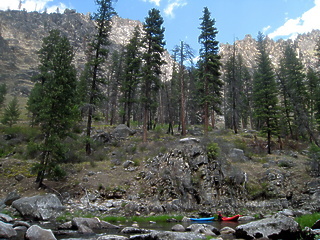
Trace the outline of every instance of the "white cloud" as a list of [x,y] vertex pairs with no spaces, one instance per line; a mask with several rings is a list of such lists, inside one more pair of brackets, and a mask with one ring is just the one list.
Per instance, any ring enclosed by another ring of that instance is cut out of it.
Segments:
[[166,8],[164,10],[165,15],[166,15],[172,18],[174,17],[174,10],[177,8],[182,7],[186,5],[187,5],[187,4],[186,0],[169,0],[168,4]]
[[265,34],[271,27],[270,25],[268,26],[263,28],[262,32]]
[[160,5],[161,0],[143,0],[144,2],[148,2],[153,3],[157,6],[161,6]]
[[310,32],[314,29],[320,29],[320,0],[314,0],[314,2],[315,6],[309,10],[302,14],[302,16],[295,19],[287,19],[284,25],[280,27],[270,34],[268,35],[270,38],[283,37],[294,38],[299,34],[303,33]]
[[21,9],[19,9],[19,6],[20,0],[1,0],[0,3],[0,10],[9,10],[7,9],[14,10],[22,10],[24,9],[29,12],[34,11],[42,12],[46,9],[48,13],[55,12],[56,12],[58,8],[61,13],[65,12],[64,11],[67,7],[66,5],[60,2],[59,4],[51,5],[49,4],[54,0],[22,0],[21,3]]

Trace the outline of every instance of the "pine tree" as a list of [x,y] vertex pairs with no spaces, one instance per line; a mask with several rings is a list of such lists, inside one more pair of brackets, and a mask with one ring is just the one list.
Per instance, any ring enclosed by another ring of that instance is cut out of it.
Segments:
[[0,85],[0,109],[1,109],[5,100],[5,96],[7,92],[7,87],[5,83],[4,83]]
[[91,135],[92,119],[94,111],[95,106],[100,102],[102,97],[101,92],[100,86],[105,84],[104,72],[102,68],[106,60],[108,55],[108,51],[105,47],[109,45],[109,36],[111,29],[111,23],[112,17],[116,14],[112,6],[112,0],[95,0],[96,5],[98,5],[97,13],[94,14],[92,18],[96,23],[96,33],[92,42],[91,41],[90,50],[88,64],[90,80],[89,87],[89,97],[87,105],[88,106],[87,117],[87,125],[86,134],[87,138],[86,145],[86,154],[89,155],[91,154],[91,146],[90,139]]
[[292,111],[292,114],[287,113],[292,116],[290,126],[292,127],[295,134],[295,138],[297,139],[308,136],[317,144],[317,141],[314,135],[314,129],[311,128],[312,123],[310,117],[308,108],[309,98],[307,90],[306,82],[306,78],[305,71],[303,65],[297,56],[293,45],[288,44],[285,49],[283,58],[281,62],[280,73],[281,80],[282,84],[286,89],[286,95],[288,95],[283,97],[289,100],[288,108],[287,106],[286,111]]
[[36,165],[34,169],[38,174],[36,181],[42,186],[45,176],[54,176],[61,172],[58,164],[64,160],[64,148],[62,141],[69,133],[75,122],[78,118],[78,112],[76,90],[76,70],[72,63],[74,56],[73,50],[67,38],[61,35],[58,30],[53,30],[49,32],[49,36],[43,39],[43,45],[39,52],[40,65],[39,66],[39,74],[36,78],[37,82],[32,90],[27,104],[27,108],[33,115],[34,123],[39,124],[44,137],[43,142],[39,145],[42,152],[40,159],[40,163]]
[[222,101],[222,89],[223,83],[220,79],[220,65],[221,67],[220,58],[221,58],[218,54],[218,41],[216,40],[216,36],[218,32],[215,26],[215,20],[211,18],[211,14],[206,6],[203,12],[203,17],[199,19],[202,20],[200,28],[201,33],[198,39],[201,46],[199,60],[198,64],[199,74],[199,88],[202,99],[201,100],[201,105],[203,106],[204,114],[204,129],[206,134],[208,132],[210,112],[210,108],[212,108],[212,120],[214,123],[214,112],[221,114],[220,108]]
[[19,111],[19,106],[17,97],[15,96],[8,104],[4,111],[3,117],[2,119],[2,123],[9,126],[10,128],[13,124],[17,123],[17,119],[18,120],[21,113],[20,109]]
[[160,81],[161,67],[164,63],[161,57],[164,51],[164,33],[165,29],[162,25],[164,21],[160,14],[159,10],[153,8],[149,11],[148,15],[145,20],[143,26],[145,33],[143,40],[144,50],[143,58],[144,64],[142,70],[143,74],[142,81],[142,100],[144,112],[143,115],[143,141],[146,142],[147,140],[147,131],[152,125],[152,115],[155,111],[157,107],[157,97],[160,87],[161,83]]
[[257,40],[258,57],[257,58],[257,69],[254,75],[253,86],[253,93],[254,115],[256,123],[257,128],[263,132],[267,134],[267,142],[268,153],[271,154],[271,139],[273,134],[278,135],[278,111],[277,84],[276,86],[275,76],[266,46],[266,42],[263,34],[259,32]]
[[130,40],[125,49],[125,58],[124,75],[121,87],[120,89],[122,93],[122,97],[121,101],[123,105],[122,123],[130,127],[130,122],[132,113],[133,105],[137,100],[136,95],[137,88],[140,81],[141,75],[141,67],[142,63],[141,58],[141,48],[140,29],[137,25],[134,31],[133,36]]

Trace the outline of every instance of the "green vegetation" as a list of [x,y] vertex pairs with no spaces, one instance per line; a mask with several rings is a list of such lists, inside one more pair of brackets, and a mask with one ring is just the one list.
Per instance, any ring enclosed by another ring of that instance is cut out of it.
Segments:
[[[166,215],[148,216],[133,216],[129,217],[119,216],[106,216],[102,215],[98,218],[102,220],[113,223],[137,222],[143,223],[143,222],[147,223],[148,222],[167,222],[168,220],[175,219],[178,221],[182,220],[183,216]],[[82,211],[70,212],[66,211],[66,212],[55,219],[59,222],[64,222],[71,221],[73,218],[78,217],[90,218],[97,217],[91,213],[85,212],[87,211]]]
[[181,221],[183,217],[184,216],[179,216],[163,215],[160,215],[156,216],[140,216],[124,217],[110,216],[102,217],[101,219],[105,221],[116,222],[141,222],[166,222],[171,219],[176,219],[177,221]]
[[219,155],[220,151],[220,149],[217,143],[209,143],[207,147],[207,154],[208,158],[210,161],[215,160],[216,160]]
[[300,217],[297,217],[296,216],[295,221],[299,223],[300,226],[303,230],[306,227],[310,227],[310,228],[314,225],[316,221],[320,219],[320,213],[318,212],[319,213],[307,214]]
[[8,104],[4,111],[3,117],[1,122],[4,124],[10,126],[8,127],[12,127],[13,124],[16,124],[19,118],[21,111],[20,113],[19,107],[18,100],[16,96],[8,103]]

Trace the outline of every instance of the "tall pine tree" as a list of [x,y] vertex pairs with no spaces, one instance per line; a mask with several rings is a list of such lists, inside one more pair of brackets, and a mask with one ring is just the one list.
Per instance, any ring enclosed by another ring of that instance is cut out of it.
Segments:
[[218,41],[216,40],[216,36],[218,32],[215,26],[215,20],[211,18],[211,14],[206,6],[203,12],[203,17],[199,19],[202,20],[200,27],[201,32],[198,40],[201,45],[198,65],[199,75],[199,87],[201,99],[201,104],[203,108],[204,120],[204,130],[207,134],[209,126],[210,108],[212,112],[212,122],[214,122],[214,112],[221,113],[222,93],[222,89],[223,83],[220,78],[220,65],[221,67],[220,58],[221,58],[218,54]]
[[162,55],[164,51],[164,47],[165,43],[164,38],[164,34],[165,28],[162,26],[164,22],[159,10],[152,8],[149,13],[144,22],[143,26],[145,33],[143,40],[143,45],[145,49],[143,56],[144,64],[142,70],[143,74],[142,81],[142,100],[144,112],[143,115],[143,141],[146,142],[147,140],[147,136],[148,124],[150,129],[152,125],[153,115],[155,112],[157,104],[157,96],[160,88],[161,82],[160,78],[161,70],[161,66],[165,63],[162,59]]
[[262,33],[259,32],[257,40],[257,46],[258,54],[256,62],[257,62],[257,69],[254,75],[253,84],[253,97],[254,115],[256,123],[256,127],[263,132],[267,134],[267,145],[268,153],[271,154],[271,141],[272,135],[278,135],[278,110],[279,112],[277,93],[277,88],[274,71],[272,65],[266,46],[266,41]]
[[92,120],[95,106],[101,101],[101,89],[98,87],[105,84],[105,79],[104,75],[103,66],[108,56],[108,51],[106,47],[110,44],[109,41],[109,36],[111,29],[111,23],[112,17],[116,14],[112,5],[113,0],[95,0],[96,5],[98,5],[98,9],[96,13],[92,17],[96,24],[96,33],[93,40],[90,45],[90,51],[87,66],[88,75],[90,76],[88,87],[88,98],[87,125],[86,134],[87,138],[86,145],[86,154],[89,155],[91,154],[91,145],[90,140],[91,134]]
[[142,65],[141,56],[141,37],[140,30],[139,26],[136,26],[132,37],[129,42],[126,46],[125,51],[125,59],[124,74],[122,84],[120,89],[122,93],[122,97],[121,101],[123,104],[122,123],[130,127],[130,122],[134,103],[137,102],[136,95],[137,88],[141,78],[141,63]]
[[62,172],[58,165],[65,159],[64,155],[65,151],[62,141],[69,133],[78,117],[78,112],[76,90],[76,70],[72,63],[74,55],[73,49],[66,37],[61,35],[58,30],[51,30],[48,37],[43,39],[43,45],[39,52],[40,63],[39,68],[40,73],[36,78],[37,82],[31,92],[27,105],[28,110],[33,114],[33,119],[35,123],[40,125],[44,138],[40,146],[41,152],[39,165],[38,163],[34,169],[38,174],[36,180],[41,188],[43,181],[46,176],[54,176]]

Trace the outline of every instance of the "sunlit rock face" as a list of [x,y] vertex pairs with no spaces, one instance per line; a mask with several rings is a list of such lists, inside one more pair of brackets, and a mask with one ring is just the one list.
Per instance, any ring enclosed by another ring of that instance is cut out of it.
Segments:
[[[56,28],[66,35],[74,48],[75,54],[74,62],[78,70],[79,75],[86,62],[86,51],[91,38],[95,32],[95,24],[90,18],[89,14],[85,15],[72,10],[66,10],[63,14],[57,13],[44,13],[20,11],[0,11],[0,81],[7,83],[10,94],[28,96],[29,92],[33,85],[31,78],[37,73],[38,59],[37,52],[41,47],[43,38],[47,36],[49,31]],[[113,51],[121,51],[133,35],[133,31],[137,25],[143,31],[142,22],[128,19],[124,19],[117,16],[113,18],[112,27],[110,34],[111,45],[109,47],[110,57]],[[162,80],[164,81],[170,78],[172,71],[173,61],[168,52],[164,52],[163,57],[166,62],[162,69]]]
[[[296,39],[293,40],[291,39],[286,40],[280,39],[276,41],[267,37],[266,36],[267,44],[267,50],[269,51],[269,55],[275,68],[277,68],[282,57],[286,46],[289,43],[294,44],[295,50],[296,48],[297,55],[301,60],[305,67],[316,67],[317,61],[315,54],[316,43],[320,38],[320,30],[313,30],[312,32],[298,35]],[[255,61],[257,52],[257,45],[256,38],[250,35],[246,35],[244,39],[236,40],[235,43],[236,54],[241,54],[247,67],[252,70],[254,69],[256,65]],[[225,63],[232,54],[234,50],[233,43],[220,44],[220,54],[222,57],[222,62]]]

